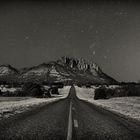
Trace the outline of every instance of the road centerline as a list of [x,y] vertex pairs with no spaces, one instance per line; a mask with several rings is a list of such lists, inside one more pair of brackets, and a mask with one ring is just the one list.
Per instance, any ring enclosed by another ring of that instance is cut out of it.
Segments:
[[69,114],[68,126],[67,135],[67,140],[72,140],[72,101],[70,100]]
[[78,128],[78,122],[75,118],[74,120],[74,127],[77,128]]

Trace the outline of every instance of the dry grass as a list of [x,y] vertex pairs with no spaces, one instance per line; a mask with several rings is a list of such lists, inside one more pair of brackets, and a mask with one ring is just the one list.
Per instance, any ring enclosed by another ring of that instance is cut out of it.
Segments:
[[13,101],[19,101],[29,99],[31,97],[0,97],[0,102],[4,102]]

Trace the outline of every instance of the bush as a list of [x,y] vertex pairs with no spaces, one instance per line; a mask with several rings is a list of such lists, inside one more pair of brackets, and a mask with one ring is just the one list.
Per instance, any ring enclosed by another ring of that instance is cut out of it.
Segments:
[[11,96],[11,93],[8,91],[6,91],[2,93],[2,96],[7,97]]
[[50,98],[51,96],[51,89],[48,89],[48,90],[44,92],[43,97],[45,97]]
[[3,93],[2,93],[0,89],[0,95],[1,97]]
[[109,86],[108,88],[104,87],[101,87],[95,90],[95,94],[94,98],[95,100],[100,99],[104,99],[112,97],[118,97],[133,96],[140,96],[140,85],[134,85],[130,84],[132,85],[128,84],[130,85],[124,85],[114,89],[109,89]]
[[51,83],[50,86],[52,87],[63,88],[64,86],[64,84],[60,82],[57,83],[53,82],[55,83]]
[[51,90],[51,94],[55,94],[59,95],[58,88],[56,87],[52,87]]
[[77,85],[78,87],[82,87],[82,84],[78,83]]
[[115,92],[114,89],[106,89],[106,95],[108,98],[114,96]]
[[16,97],[23,97],[28,95],[29,94],[25,91],[15,91],[14,94]]
[[122,87],[118,87],[120,88],[113,89],[114,93],[112,97],[122,97],[127,96],[127,94]]
[[91,85],[90,84],[86,84],[86,88],[91,88]]
[[107,98],[106,93],[106,89],[104,87],[100,87],[102,88],[95,89],[95,93],[94,98],[95,100],[102,99],[106,99]]
[[128,96],[140,96],[140,85],[126,85],[128,86],[124,86],[123,89],[123,90],[127,97]]
[[25,83],[22,88],[24,90],[22,91],[26,93],[26,96],[31,96],[38,97],[43,96],[44,93],[40,85],[39,84],[31,83]]

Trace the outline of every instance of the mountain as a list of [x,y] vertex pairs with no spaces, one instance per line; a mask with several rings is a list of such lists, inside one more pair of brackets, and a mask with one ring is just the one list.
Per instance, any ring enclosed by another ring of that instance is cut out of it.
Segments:
[[4,81],[8,82],[6,81],[11,82],[17,80],[18,77],[20,72],[16,69],[10,65],[0,65],[0,82],[6,82]]
[[[85,84],[89,83],[96,84],[112,84],[117,83],[115,80],[103,72],[98,65],[92,62],[87,62],[83,59],[80,59],[72,58],[64,56],[65,57],[62,57],[56,61],[54,61],[47,63],[43,63],[37,66],[32,67],[28,68],[23,68],[19,70],[14,69],[10,65],[7,69],[8,72],[3,73],[2,75],[0,75],[0,79],[3,75],[3,74],[7,75],[8,78],[9,75],[15,75],[18,81],[23,82],[41,82],[50,83],[55,82],[74,83],[78,83]],[[2,69],[0,69],[0,73],[2,72]]]
[[0,76],[14,75],[19,73],[18,70],[14,68],[10,65],[0,65]]

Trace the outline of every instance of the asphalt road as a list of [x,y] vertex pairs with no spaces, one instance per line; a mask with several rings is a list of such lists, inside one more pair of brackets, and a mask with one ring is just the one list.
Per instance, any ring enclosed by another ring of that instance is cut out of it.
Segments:
[[[130,120],[115,114],[86,102],[79,100],[76,96],[75,88],[73,86],[70,90],[70,94],[67,98],[48,105],[41,106],[21,114],[16,115],[13,117],[0,121],[0,140],[66,140],[68,134],[71,134],[73,140],[140,140],[140,122]],[[69,119],[72,118],[72,131],[70,131],[68,126],[70,122]],[[71,105],[71,116],[69,115],[70,109]],[[71,133],[68,133],[68,129],[69,131]]]

